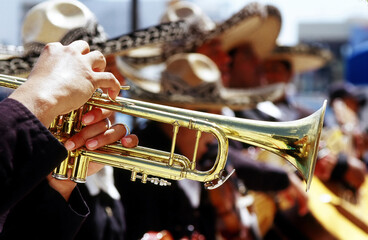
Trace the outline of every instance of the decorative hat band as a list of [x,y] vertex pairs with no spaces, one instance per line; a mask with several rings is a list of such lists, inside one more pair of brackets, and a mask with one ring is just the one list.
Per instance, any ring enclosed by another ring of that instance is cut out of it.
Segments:
[[[90,45],[91,51],[96,50],[100,51],[105,55],[124,55],[130,50],[142,47],[173,41],[178,38],[182,38],[182,35],[186,33],[187,29],[187,24],[183,21],[164,23],[159,25],[136,31],[132,33],[106,40],[103,32],[98,24],[91,24],[91,26],[87,28],[83,27],[70,30],[60,41],[62,44],[66,45],[76,40],[86,40]],[[25,55],[20,57],[15,57],[0,61],[0,73],[11,75],[21,75],[28,74],[32,69],[45,45],[44,43],[32,42],[25,45]]]
[[210,102],[212,100],[220,97],[220,93],[219,89],[218,82],[204,82],[197,86],[190,86],[187,82],[182,80],[181,78],[174,74],[167,72],[162,72],[161,88],[161,92],[169,96],[176,95],[185,95],[195,97],[199,99],[206,100]]

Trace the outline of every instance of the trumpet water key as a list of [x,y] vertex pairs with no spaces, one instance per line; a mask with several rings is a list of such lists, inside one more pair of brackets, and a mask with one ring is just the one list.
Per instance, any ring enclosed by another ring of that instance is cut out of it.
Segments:
[[[82,129],[81,116],[92,107],[99,107],[138,117],[173,125],[173,138],[171,152],[166,152],[139,146],[135,148],[124,148],[119,143],[108,145],[93,151],[82,148],[69,152],[68,158],[55,170],[53,175],[57,178],[62,179],[68,178],[68,169],[72,169],[71,179],[77,182],[85,182],[89,161],[96,162],[131,171],[131,180],[141,179],[142,183],[151,182],[161,185],[169,185],[168,179],[174,180],[187,179],[203,182],[206,188],[211,189],[218,187],[229,177],[224,170],[226,164],[228,149],[228,138],[259,147],[279,155],[291,163],[300,173],[306,182],[306,188],[309,189],[316,162],[318,147],[326,106],[326,100],[319,110],[307,117],[299,120],[286,122],[272,122],[251,120],[194,111],[119,97],[114,100],[97,90],[81,109],[73,111],[69,114],[57,117],[50,127],[50,131],[62,142]],[[201,171],[196,168],[197,162],[196,157],[198,146],[198,142],[202,132],[211,133],[216,137],[218,145],[218,152],[217,157],[213,165],[209,170]],[[197,130],[197,137],[192,160],[185,156],[174,153],[177,131],[182,127]],[[16,88],[26,80],[24,79],[0,74],[0,86],[11,88]]]

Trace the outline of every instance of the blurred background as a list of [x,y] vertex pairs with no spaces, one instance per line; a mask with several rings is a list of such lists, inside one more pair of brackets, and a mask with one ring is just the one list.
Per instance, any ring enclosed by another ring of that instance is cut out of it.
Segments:
[[[361,85],[364,90],[368,82],[368,70],[367,66],[368,59],[360,61],[360,72],[349,73],[349,57],[368,47],[368,4],[366,0],[315,0],[303,1],[275,0],[271,1],[259,0],[259,2],[274,5],[281,11],[283,20],[281,32],[278,39],[278,43],[284,45],[291,45],[299,43],[309,43],[324,46],[332,51],[334,55],[334,59],[330,64],[316,72],[309,72],[295,77],[294,81],[297,94],[296,99],[317,108],[321,105],[322,99],[325,98],[326,90],[331,83],[338,81],[349,81]],[[131,32],[135,29],[147,27],[158,23],[169,1],[165,0],[80,0],[95,14],[109,36],[112,37]],[[36,0],[2,0],[2,6],[0,10],[0,44],[21,45],[21,27],[23,19],[29,8],[42,1]],[[251,1],[241,0],[187,0],[194,2],[202,8],[209,17],[218,22],[227,18]],[[354,76],[359,75],[358,81]]]

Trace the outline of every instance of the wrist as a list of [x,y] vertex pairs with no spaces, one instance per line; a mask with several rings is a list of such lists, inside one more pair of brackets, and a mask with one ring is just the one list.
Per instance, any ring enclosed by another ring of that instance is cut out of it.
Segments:
[[59,180],[54,178],[50,175],[47,177],[49,185],[61,195],[67,201],[68,201],[72,192],[76,186],[77,184],[74,182],[70,180]]
[[21,86],[8,97],[16,100],[21,103],[31,112],[37,117],[44,126],[49,127],[50,123],[53,121],[56,116],[53,111],[56,105],[56,100],[45,95],[39,92],[29,91],[30,87],[26,86]]

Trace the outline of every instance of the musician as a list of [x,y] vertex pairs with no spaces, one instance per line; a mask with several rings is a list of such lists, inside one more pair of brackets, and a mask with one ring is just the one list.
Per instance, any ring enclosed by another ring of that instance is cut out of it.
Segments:
[[[231,28],[223,33],[213,37],[202,44],[195,49],[196,52],[201,53],[211,58],[217,65],[221,71],[222,75],[222,80],[225,87],[234,88],[250,88],[259,86],[263,76],[260,63],[264,57],[268,55],[272,50],[276,43],[276,39],[280,30],[282,21],[280,12],[277,8],[271,5],[266,5],[261,9],[266,13],[264,18],[261,19],[259,26],[255,29],[249,26],[242,26],[240,31],[236,34],[231,32],[236,30],[236,26],[234,26],[233,30]],[[232,37],[227,37],[228,33]]]
[[[279,83],[290,83],[294,75],[320,68],[330,60],[332,56],[330,52],[322,48],[300,44],[296,46],[278,46],[269,57],[264,60],[263,65],[265,80],[266,84]],[[322,180],[327,181],[331,178],[337,180],[342,180],[350,184],[355,188],[359,188],[364,181],[364,168],[360,162],[356,161],[357,159],[352,157],[348,157],[344,154],[333,155],[332,152],[323,151],[323,156],[321,155],[317,162],[315,173]],[[275,103],[282,114],[277,117],[268,114],[264,111],[257,109],[250,111],[243,111],[242,114],[262,117],[264,119],[280,121],[299,119],[310,114],[309,110],[301,106],[295,104],[285,92],[284,97]],[[352,92],[348,93],[350,91],[348,86],[341,86],[337,87],[331,87],[329,105],[334,106],[334,100],[340,97],[345,100],[348,105],[356,112],[363,102],[361,97],[354,97]],[[325,125],[329,128],[331,124],[327,121]],[[345,119],[349,115],[344,115]]]
[[[202,53],[214,60],[221,72],[222,76],[222,83],[225,87],[234,88],[250,88],[259,85],[259,80],[261,76],[260,59],[270,51],[273,47],[281,25],[281,16],[277,9],[272,6],[267,6],[266,9],[257,5],[264,11],[268,13],[266,19],[262,19],[263,24],[254,29],[246,25],[248,19],[243,19],[233,25],[229,26],[219,24],[219,28],[226,28],[223,32],[216,37],[208,41],[196,49],[197,52]],[[264,190],[279,190],[284,189],[295,181],[289,180],[287,173],[281,169],[276,170],[273,166],[271,166],[256,162],[251,159],[245,160],[246,156],[243,156],[241,161],[235,161],[236,157],[233,163],[238,172],[241,172],[236,175],[246,182],[247,187],[251,189]],[[188,4],[178,2],[178,7],[174,7],[168,16],[174,16],[180,12],[175,8],[188,7]],[[301,199],[305,198],[305,193],[300,188],[296,187],[292,192],[297,192]],[[302,215],[306,211],[305,204],[301,204],[300,211]],[[274,181],[264,181],[261,179],[266,179],[268,173]],[[251,5],[253,14],[256,10]],[[238,26],[243,31],[236,31]],[[273,176],[278,170],[278,177]],[[253,18],[260,17],[254,13]],[[185,11],[196,13],[197,11]],[[235,152],[232,156],[238,156]],[[237,17],[241,16],[240,11]],[[248,6],[242,10],[247,10],[246,8],[251,6]],[[246,60],[249,64],[244,64]],[[264,172],[259,170],[264,168]],[[197,15],[192,18],[195,20]],[[229,156],[232,155],[230,150]],[[254,166],[259,164],[259,167]],[[262,41],[259,41],[261,37]],[[237,79],[237,81],[232,80]]]
[[[2,115],[1,160],[1,187],[2,195],[7,197],[1,198],[1,225],[3,229],[1,235],[2,239],[15,238],[22,235],[42,239],[53,235],[57,238],[64,239],[71,238],[89,213],[88,209],[80,195],[75,183],[68,181],[64,182],[53,179],[49,174],[66,156],[66,150],[72,150],[85,144],[87,148],[94,149],[121,138],[125,132],[123,125],[107,130],[107,124],[105,120],[109,113],[96,109],[92,111],[84,117],[84,124],[90,125],[74,136],[65,143],[65,147],[54,138],[47,128],[51,122],[57,115],[64,114],[79,107],[88,100],[95,89],[99,87],[110,88],[110,97],[115,98],[119,90],[119,83],[112,74],[103,72],[106,63],[100,52],[89,52],[89,45],[83,41],[77,41],[67,46],[56,43],[47,44],[36,65],[29,76],[27,82],[12,93],[9,98],[1,102]],[[136,137],[128,136],[122,141],[125,146],[130,147],[136,145],[137,141]],[[102,167],[91,165],[91,174]],[[22,204],[30,200],[34,200],[33,205]]]
[[[122,192],[122,199],[126,210],[126,214],[128,238],[137,238],[149,231],[157,231],[166,230],[170,232],[175,239],[185,236],[190,238],[197,231],[208,239],[212,239],[216,232],[216,219],[220,217],[208,195],[213,191],[204,191],[203,186],[189,180],[176,182],[172,181],[171,187],[158,187],[137,182],[130,183],[126,181],[130,178],[126,172],[116,170],[116,184]],[[153,80],[146,84],[141,81],[136,81],[134,76],[131,81],[131,97],[149,101],[156,102],[219,114],[223,106],[237,106],[231,103],[236,98],[238,106],[248,106],[249,91],[225,89],[228,95],[217,95],[223,90],[219,71],[210,59],[200,54],[191,54],[178,54],[170,57],[166,64],[166,70],[161,73],[162,78],[158,80]],[[254,189],[261,188],[283,188],[288,179],[285,171],[253,161],[245,161],[242,168],[247,171],[245,178],[249,187]],[[161,123],[147,121],[140,125],[134,131],[140,138],[141,146],[147,146],[167,151],[171,149],[172,126]],[[201,169],[208,169],[209,165],[213,164],[214,157],[217,147],[213,148],[207,145],[214,141],[213,136],[203,132],[199,144],[197,159]],[[176,152],[185,155],[190,159],[193,154],[193,146],[189,143],[194,142],[195,131],[184,128],[180,128],[177,138]],[[229,156],[242,158],[233,148],[229,148]],[[247,237],[251,237],[252,233],[248,230]],[[161,74],[154,73],[147,76],[156,76]],[[236,97],[243,92],[242,99]],[[153,138],[149,136],[157,136],[161,138]],[[141,75],[137,72],[136,79]],[[238,232],[232,234],[234,238]],[[213,74],[200,74],[204,72]],[[273,180],[267,182],[266,178]],[[122,70],[126,65],[121,65]],[[228,159],[229,165],[232,160]]]
[[[56,1],[44,1],[30,9],[24,19],[22,30],[22,39],[26,50],[33,50],[33,47],[50,42],[57,42],[59,41],[63,43],[82,38],[94,44],[102,44],[107,41],[107,37],[102,27],[98,24],[95,16],[84,4],[78,1],[62,0]],[[120,201],[120,193],[115,189],[113,178],[113,168],[110,166],[104,166],[101,170],[86,179],[86,184],[79,184],[78,189],[86,204],[89,208],[89,215],[83,218],[84,222],[82,226],[76,225],[79,229],[74,237],[76,239],[124,239],[125,228],[124,209]],[[110,119],[113,124],[111,128],[107,129],[103,138],[105,145],[109,139],[109,143],[119,139],[116,134],[123,135],[126,131],[124,126],[118,123],[124,121],[115,121],[110,111],[93,112],[89,113],[85,116],[85,120],[94,120],[90,124],[94,123],[102,117]],[[22,203],[25,208],[37,201],[37,194],[34,194]],[[113,72],[110,66],[114,59],[114,56],[106,56],[107,65],[105,71]],[[50,191],[46,188],[44,189],[39,189],[38,195],[48,196]],[[131,143],[123,143],[127,146],[136,146],[137,140],[133,139]],[[124,84],[120,75],[115,75],[120,84]],[[123,141],[132,140],[131,136],[122,139]],[[50,177],[50,181],[58,183],[60,182]],[[88,133],[92,131],[88,130],[82,133]],[[63,17],[59,18],[55,18],[56,15]],[[75,184],[71,182],[74,190]],[[65,19],[67,19],[68,24],[65,24]],[[100,142],[96,146],[101,146]],[[79,145],[83,145],[82,141]]]
[[[265,86],[269,84],[279,83],[288,84],[294,75],[299,73],[300,63],[296,66],[287,56],[282,59],[275,59],[271,53],[264,55],[259,54],[259,45],[257,50],[257,42],[255,38],[250,38],[238,36],[238,39],[232,41],[237,43],[230,50],[225,48],[226,44],[226,39],[214,39],[205,43],[196,50],[206,55],[216,62],[222,72],[222,79],[224,84],[230,87],[241,88],[255,86]],[[277,121],[285,121],[299,119],[309,115],[311,111],[298,106],[293,103],[286,93],[276,101],[258,105],[257,108],[236,112],[236,116],[260,120]],[[300,184],[295,181],[290,179],[289,187],[285,193],[295,195],[291,198],[296,198],[298,202],[300,215],[304,215],[308,212],[306,194],[301,191]],[[319,67],[326,62],[327,58],[320,57],[316,62],[307,62],[312,65],[304,66],[303,71],[315,68],[314,64],[320,64]],[[273,36],[274,32],[270,32],[272,33],[263,35],[263,41],[275,42],[278,32],[276,33],[276,37]],[[266,24],[265,26],[261,25],[261,29],[271,26]],[[279,19],[279,24],[281,24],[281,17],[275,18],[272,20]],[[276,53],[278,49],[285,49],[281,47],[275,50]]]
[[[323,181],[334,180],[342,181],[342,182],[355,190],[359,189],[362,184],[364,183],[367,170],[365,164],[365,133],[361,130],[359,114],[361,109],[364,107],[366,101],[364,93],[359,93],[355,86],[343,83],[338,83],[330,87],[329,98],[329,105],[332,107],[333,117],[326,126],[326,129],[330,129],[338,127],[344,136],[351,138],[348,144],[351,144],[350,149],[345,147],[338,149],[323,150],[324,156],[320,158],[316,169],[316,173]],[[326,166],[327,170],[322,172],[320,165],[321,166]]]

